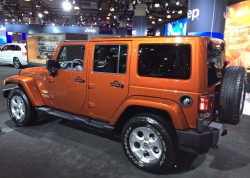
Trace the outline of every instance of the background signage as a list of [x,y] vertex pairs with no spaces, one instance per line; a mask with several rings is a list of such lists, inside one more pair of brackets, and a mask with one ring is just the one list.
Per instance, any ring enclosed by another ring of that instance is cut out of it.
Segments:
[[187,31],[188,35],[205,36],[215,37],[216,38],[223,39],[224,30],[225,24],[226,12],[226,8],[228,0],[189,0],[187,18],[188,19],[187,26]]

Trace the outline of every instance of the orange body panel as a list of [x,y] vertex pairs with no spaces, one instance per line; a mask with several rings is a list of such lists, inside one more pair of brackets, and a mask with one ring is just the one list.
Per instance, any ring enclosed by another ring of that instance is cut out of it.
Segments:
[[[7,78],[7,82],[20,83],[25,89],[32,102],[35,106],[39,106],[43,105],[76,114],[85,116],[96,119],[105,121],[112,125],[115,124],[125,109],[131,106],[142,106],[160,109],[169,113],[176,129],[183,130],[189,128],[196,128],[199,115],[198,110],[198,100],[200,95],[208,93],[207,80],[206,72],[201,74],[199,71],[206,71],[207,50],[206,46],[208,38],[188,36],[190,37],[158,37],[118,38],[96,38],[89,42],[64,42],[60,43],[52,59],[56,60],[62,46],[69,45],[85,45],[86,49],[85,51],[83,71],[72,71],[58,70],[56,76],[50,76],[45,67],[41,67],[22,70],[19,76],[14,76]],[[186,80],[182,80],[162,78],[142,77],[138,75],[137,71],[138,65],[138,48],[139,44],[187,44],[191,46],[191,74],[190,78]],[[94,50],[95,46],[101,44],[115,44],[128,46],[127,59],[127,68],[125,74],[112,74],[93,72],[93,68]],[[193,100],[193,105],[187,109],[179,104],[179,100],[182,95],[189,95]],[[110,82],[118,81],[124,85],[123,89],[110,86]],[[80,77],[86,81],[82,84],[72,82],[75,77]]]
[[178,104],[173,101],[151,97],[135,96],[131,96],[133,97],[127,98],[127,99],[121,106],[118,110],[113,118],[113,120],[111,120],[110,124],[113,125],[116,123],[116,119],[121,115],[124,110],[130,106],[143,106],[145,107],[158,109],[162,110],[167,111],[172,119],[174,126],[177,130],[183,130],[188,128],[188,124],[186,120],[185,116],[182,110]]
[[36,84],[33,78],[26,76],[14,75],[16,76],[12,76],[5,78],[6,84],[11,83],[15,83],[21,85],[25,90],[29,98],[34,106],[40,106],[44,105],[44,103],[41,97],[40,93]]

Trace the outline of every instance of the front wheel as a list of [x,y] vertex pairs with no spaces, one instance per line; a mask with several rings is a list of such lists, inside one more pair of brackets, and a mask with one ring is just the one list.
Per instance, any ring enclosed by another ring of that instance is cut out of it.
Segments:
[[37,117],[37,113],[34,107],[28,98],[26,94],[22,88],[18,88],[10,91],[7,101],[8,111],[11,118],[16,124],[18,126],[25,126],[29,125],[34,121],[35,121]]
[[153,114],[145,113],[136,116],[127,122],[123,129],[122,134],[122,146],[125,153],[129,160],[137,167],[146,171],[153,172],[163,172],[169,169],[174,165],[176,157],[177,151],[177,141],[174,135],[174,131],[165,120],[161,117]]

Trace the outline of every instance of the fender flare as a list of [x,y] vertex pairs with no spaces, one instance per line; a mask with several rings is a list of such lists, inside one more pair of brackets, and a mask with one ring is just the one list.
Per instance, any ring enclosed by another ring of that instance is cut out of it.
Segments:
[[119,107],[110,123],[111,125],[115,125],[115,124],[119,119],[119,118],[128,107],[135,106],[139,106],[151,108],[158,109],[165,111],[170,115],[172,122],[176,130],[183,130],[189,128],[188,123],[184,114],[181,108],[176,102],[169,100],[158,98],[149,97],[139,96],[133,96],[131,97],[130,97],[122,103],[123,104]]
[[26,76],[15,75],[13,76],[7,77],[5,80],[5,85],[13,83],[14,84],[18,84],[18,85],[23,87],[25,91],[33,105],[34,106],[40,106],[44,105],[44,103],[41,96],[38,88],[33,78]]

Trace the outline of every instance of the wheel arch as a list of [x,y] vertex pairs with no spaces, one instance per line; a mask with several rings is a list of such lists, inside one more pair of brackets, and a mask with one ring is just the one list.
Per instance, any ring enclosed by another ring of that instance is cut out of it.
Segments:
[[174,127],[172,128],[179,130],[183,130],[188,128],[188,124],[186,120],[185,116],[180,106],[176,103],[172,101],[157,98],[157,99],[153,98],[143,97],[138,98],[134,97],[136,98],[131,98],[124,103],[123,104],[118,110],[116,113],[116,115],[110,123],[111,125],[115,125],[115,127],[119,127],[118,128],[122,126],[135,115],[142,113],[150,113],[158,115],[164,118],[169,123]]
[[160,109],[143,106],[133,105],[126,108],[126,109],[115,123],[115,127],[120,127],[124,126],[126,122],[130,120],[132,117],[141,113],[150,113],[158,115],[162,117],[174,128],[174,125],[172,121],[171,117],[168,112]]
[[[32,102],[33,106],[40,106],[44,105],[44,103],[41,96],[38,88],[36,85],[35,81],[31,77],[15,75],[16,76],[11,76],[6,78],[4,83],[5,85],[12,84],[16,84],[19,86],[17,87],[22,87],[25,91],[31,102]],[[9,93],[12,88],[11,89],[7,89],[3,91],[4,98],[5,97],[7,97]]]

